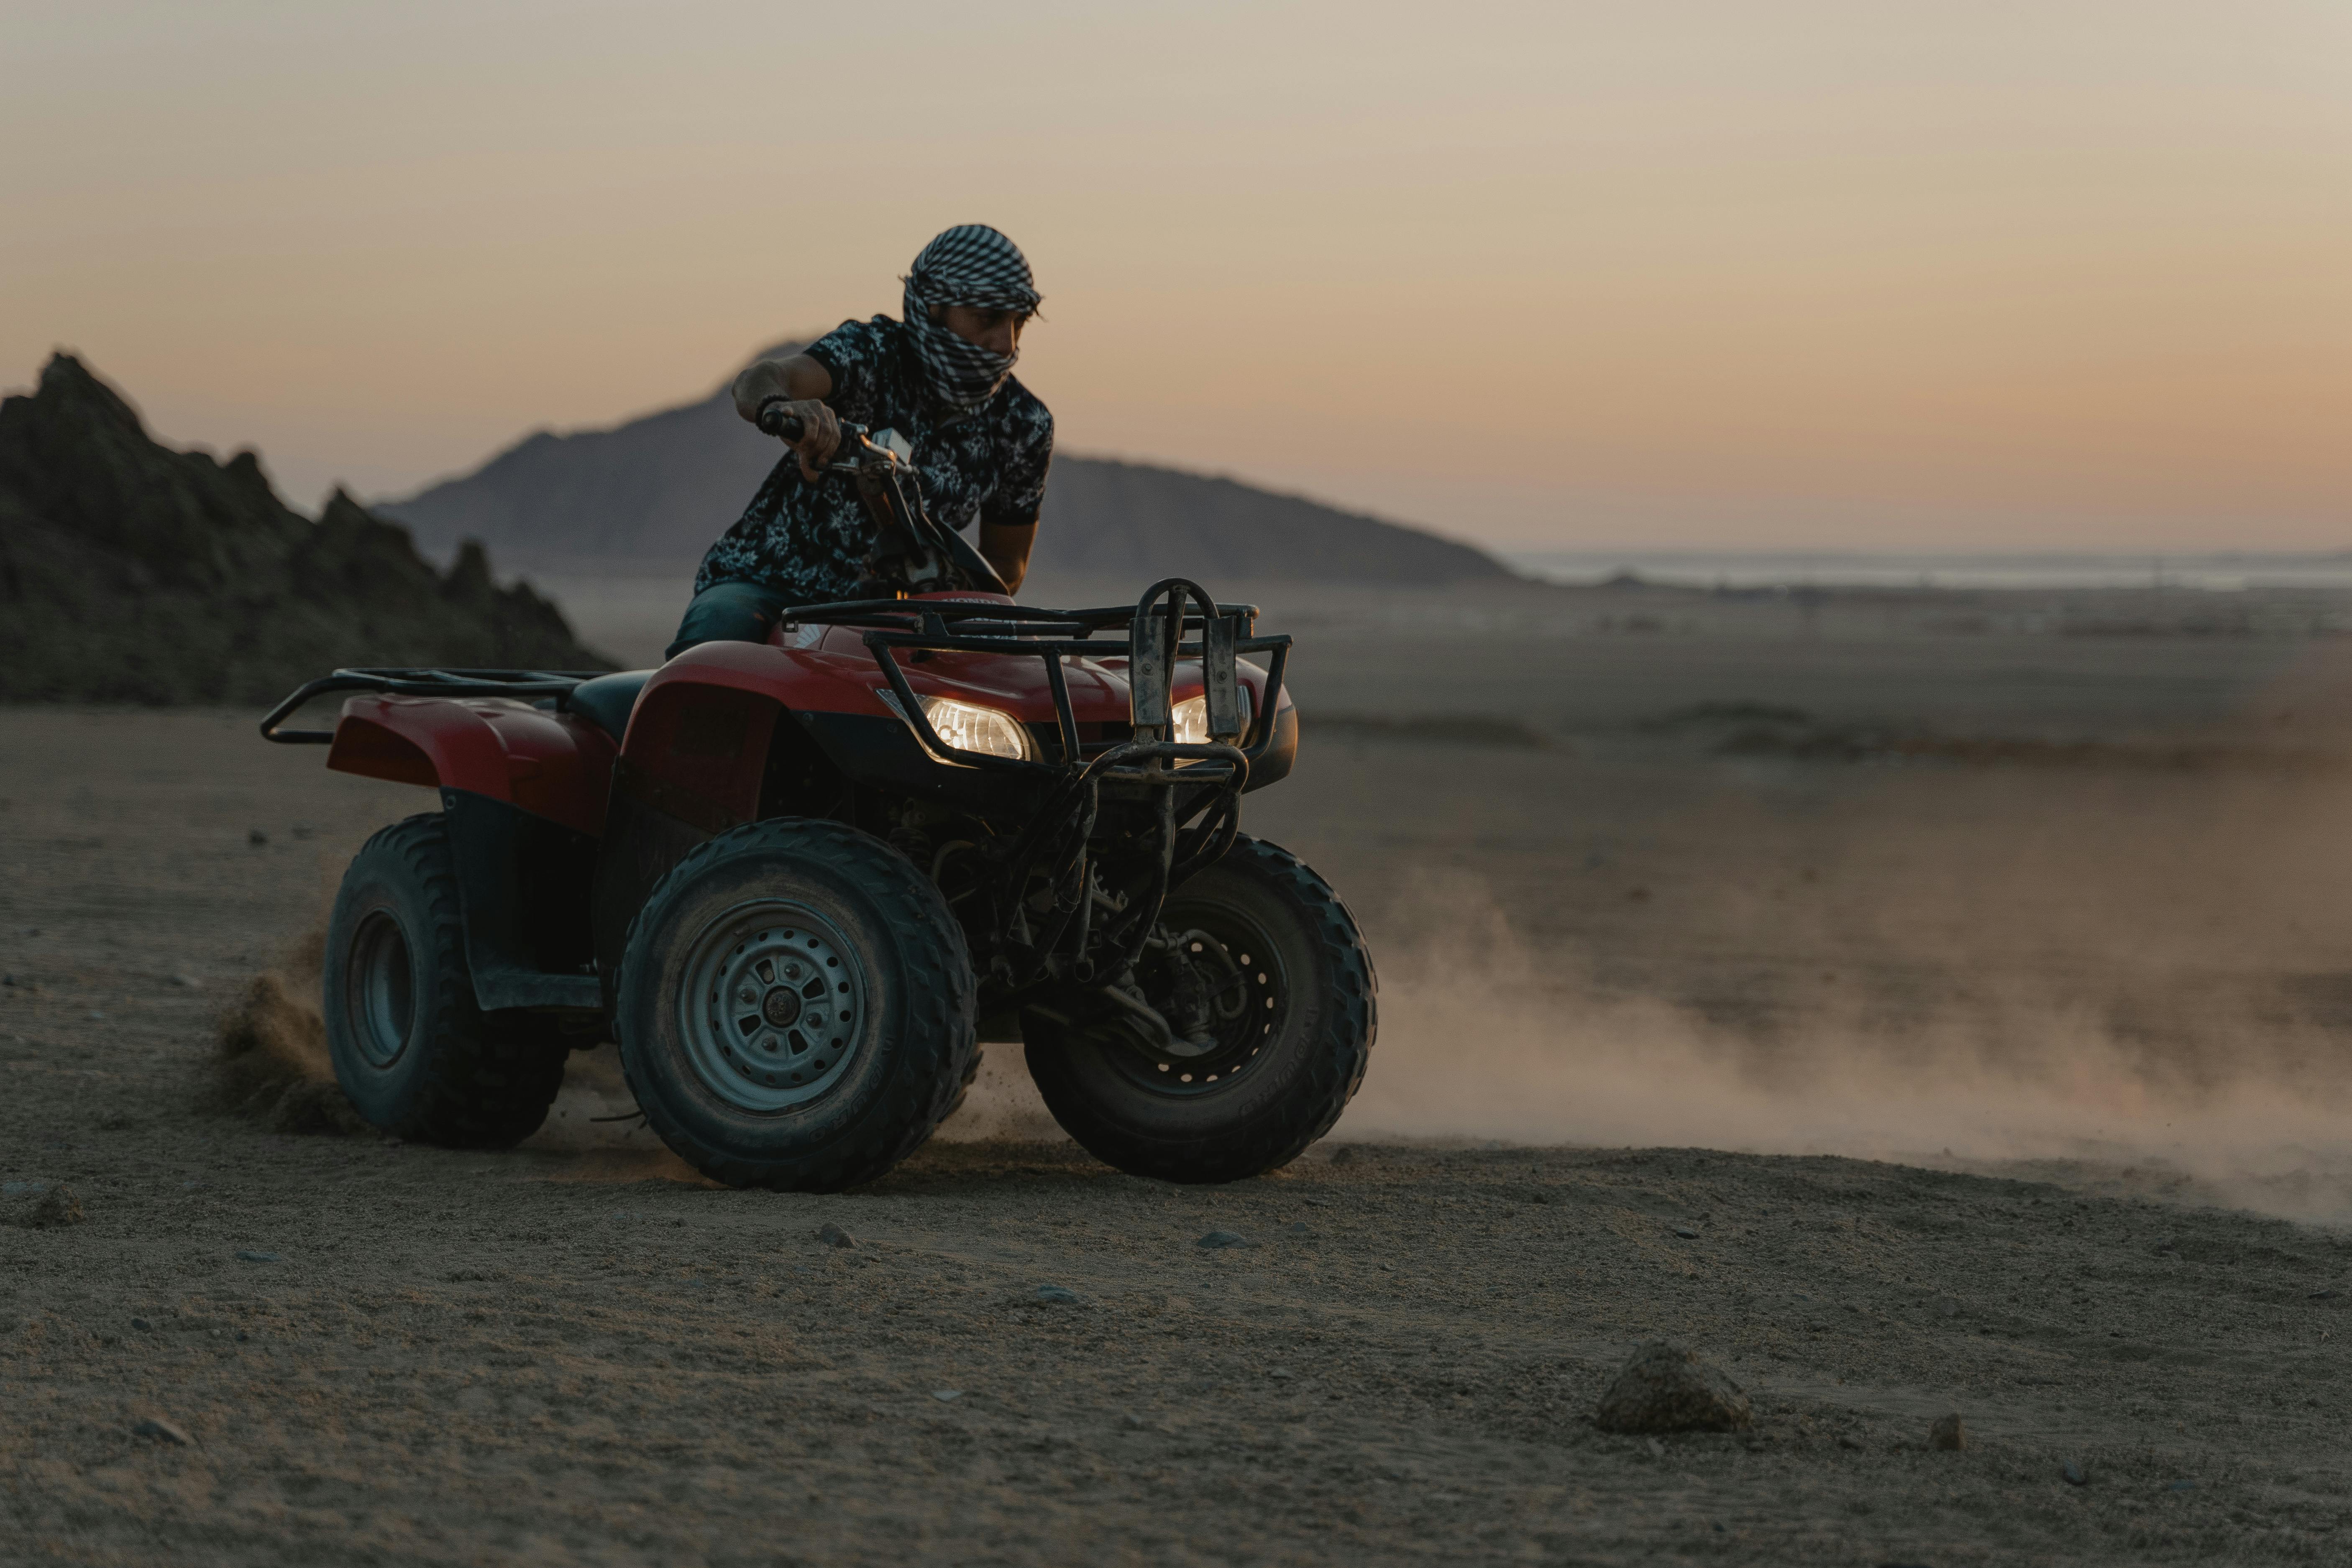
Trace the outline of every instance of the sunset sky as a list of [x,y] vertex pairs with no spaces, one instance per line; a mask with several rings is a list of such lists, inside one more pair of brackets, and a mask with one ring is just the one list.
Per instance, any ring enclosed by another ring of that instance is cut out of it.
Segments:
[[1062,448],[1213,468],[1502,545],[2185,550],[2352,547],[2352,5],[2341,0],[1649,0],[1641,4],[637,4],[0,3],[0,385],[26,386],[53,345],[77,349],[177,444],[257,445],[292,500],[310,507],[333,480],[383,497],[468,467],[531,427],[587,427],[703,394],[764,342],[898,305],[899,274],[939,227],[985,220],[1025,247],[1047,299],[1020,374],[1057,414]]

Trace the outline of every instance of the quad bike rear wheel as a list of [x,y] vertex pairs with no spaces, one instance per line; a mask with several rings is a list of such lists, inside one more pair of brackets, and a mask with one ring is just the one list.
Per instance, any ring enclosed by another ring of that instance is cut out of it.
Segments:
[[669,1147],[704,1173],[732,1185],[831,1192],[876,1179],[920,1145],[959,1097],[973,1061],[975,983],[963,935],[936,887],[905,857],[870,835],[827,821],[776,817],[737,828],[698,847],[662,879],[633,921],[625,948],[614,1024],[624,1071],[639,1107]]
[[339,1082],[364,1121],[404,1139],[457,1148],[504,1148],[540,1128],[562,1080],[569,1046],[549,1016],[521,1012],[485,1012],[478,1006],[467,962],[464,929],[450,849],[442,816],[426,813],[381,830],[363,846],[346,871],[331,915],[323,973],[323,1012],[331,1058]]
[[1229,852],[1171,893],[1136,975],[1144,1000],[1190,1036],[1154,1044],[1150,1031],[1111,1007],[1081,1021],[1033,1007],[1023,1017],[1027,1064],[1043,1098],[1060,1125],[1095,1157],[1132,1174],[1194,1184],[1244,1179],[1287,1163],[1329,1130],[1361,1082],[1376,1031],[1376,978],[1359,931],[1335,891],[1297,858],[1270,843],[1238,836]]

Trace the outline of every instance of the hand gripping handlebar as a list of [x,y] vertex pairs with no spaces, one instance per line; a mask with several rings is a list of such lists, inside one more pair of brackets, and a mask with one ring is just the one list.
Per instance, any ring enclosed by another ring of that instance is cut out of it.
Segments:
[[760,407],[755,424],[763,432],[789,443],[796,443],[805,435],[805,422],[799,417],[784,411],[792,400],[780,396],[767,399]]

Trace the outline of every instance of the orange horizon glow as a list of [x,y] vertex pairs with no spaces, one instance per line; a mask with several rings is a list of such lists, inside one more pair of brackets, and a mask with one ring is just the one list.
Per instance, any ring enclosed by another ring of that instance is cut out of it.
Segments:
[[176,443],[257,447],[296,505],[337,481],[383,497],[469,468],[532,428],[596,426],[704,395],[754,349],[794,331],[897,307],[898,278],[919,244],[950,222],[995,222],[1028,250],[1048,301],[1024,345],[1023,378],[1056,410],[1062,448],[1224,472],[1501,546],[2158,550],[2352,548],[2352,9],[2323,4],[2059,1],[1914,10],[1847,0],[1487,6],[915,5],[860,13],[770,6],[130,5],[100,3],[0,11],[0,385],[26,385],[54,344],[75,348]]

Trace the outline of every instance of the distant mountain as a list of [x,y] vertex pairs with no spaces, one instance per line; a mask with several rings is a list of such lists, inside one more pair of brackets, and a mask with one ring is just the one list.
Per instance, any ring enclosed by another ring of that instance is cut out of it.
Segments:
[[315,522],[282,505],[249,449],[222,464],[205,453],[173,451],[152,440],[130,404],[70,355],[57,354],[43,370],[36,394],[0,400],[0,700],[262,704],[342,665],[430,665],[574,669],[610,667],[576,640],[560,611],[523,584],[499,590],[479,545],[465,546],[446,575],[419,556],[406,530],[373,515],[339,490]]
[[[592,563],[691,564],[736,518],[782,451],[737,416],[724,386],[699,402],[655,413],[606,430],[530,436],[474,471],[375,509],[411,526],[424,549],[443,553],[468,538],[482,541],[514,563],[542,571]],[[1228,579],[1295,579],[1429,584],[1511,576],[1507,568],[1470,545],[1228,479],[1153,466],[1064,455],[1054,461],[1033,570],[1044,574],[1148,577],[1177,574]],[[760,357],[787,353],[799,345],[784,343]]]

